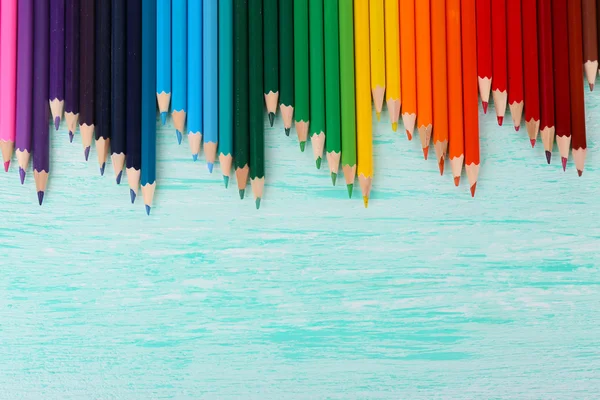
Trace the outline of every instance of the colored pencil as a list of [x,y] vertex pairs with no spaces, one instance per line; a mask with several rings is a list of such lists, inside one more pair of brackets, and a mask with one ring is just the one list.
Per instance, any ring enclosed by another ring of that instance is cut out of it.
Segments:
[[[0,58],[0,105],[0,120],[2,124],[0,130],[0,148],[3,158],[5,171],[8,172],[8,170],[14,149],[15,135],[16,86],[17,46],[17,1],[12,1],[4,0],[0,2],[0,51],[2,56]],[[49,7],[46,4],[45,9]]]
[[233,69],[233,0],[220,0],[218,12],[219,18],[218,26],[219,30],[219,61],[218,65],[219,69],[219,92],[218,96],[219,102],[218,112],[219,112],[218,122],[219,130],[218,134],[219,138],[219,160],[224,181],[225,186],[227,189],[231,170],[233,151]]
[[[554,78],[555,98],[555,128],[556,140],[561,158],[563,170],[565,171],[570,149],[571,132],[570,97],[568,33],[567,2],[572,0],[552,0],[552,22],[553,44]],[[580,62],[576,67],[581,68]]]
[[142,160],[141,179],[142,193],[147,216],[150,212],[156,186],[156,101],[154,97],[157,79],[157,0],[142,0],[142,40],[141,97],[141,156]]
[[278,11],[277,4],[278,0],[264,0],[264,15],[263,19],[264,41],[264,98],[268,114],[270,125],[272,128],[277,109],[279,94],[279,65],[278,42]]
[[325,99],[324,76],[324,55],[323,0],[309,0],[309,42],[310,46],[309,50],[310,80],[310,134],[313,153],[317,168],[320,168],[325,141]]
[[401,101],[400,62],[399,23],[398,0],[385,0],[385,34],[386,88],[386,99],[389,116],[393,131],[396,132],[401,108]]
[[446,43],[446,0],[440,0],[431,2],[431,28],[432,50],[432,61],[434,68],[432,68],[433,112],[433,141],[440,174],[443,175],[444,170],[444,166],[448,145],[448,87],[446,67],[447,58]]
[[171,0],[156,0],[157,10],[157,19],[156,23],[157,35],[157,58],[156,62],[157,66],[156,93],[162,124],[165,125],[171,99]]
[[126,156],[126,60],[127,56],[126,21],[126,2],[119,0],[112,0],[112,8],[111,25],[112,31],[111,56],[111,125],[112,134],[111,141],[111,158],[117,184],[120,184]]
[[110,56],[111,52],[111,2],[107,0],[96,1],[96,9],[95,16],[96,20],[95,45],[95,52],[99,55],[95,60],[95,133],[97,157],[100,168],[100,174],[103,175],[110,145],[111,131],[111,60]]
[[540,128],[540,132],[545,151],[546,159],[549,165],[551,159],[552,149],[554,144],[555,124],[554,99],[553,55],[552,20],[552,6],[550,1],[538,2],[538,23],[539,55],[540,98],[541,111]]
[[243,200],[249,174],[249,98],[248,93],[249,87],[249,79],[248,64],[249,60],[248,51],[248,0],[235,0],[234,7],[234,111],[234,164],[236,177],[240,199]]
[[280,58],[279,62],[280,72],[280,109],[283,121],[285,133],[289,136],[293,118],[294,107],[294,29],[293,0],[279,0],[279,50]]
[[385,35],[384,8],[383,0],[369,0],[369,18],[370,50],[371,88],[373,101],[375,108],[378,122],[382,109],[384,100],[386,80],[386,66],[385,62],[386,58]]
[[248,37],[253,39],[249,41],[249,116],[250,160],[250,178],[256,206],[259,210],[262,197],[265,179],[264,158],[264,135],[263,112],[263,67],[263,0],[249,0],[248,15]]
[[521,0],[507,0],[507,39],[510,44],[508,47],[508,102],[515,131],[519,131],[522,117],[524,103],[523,82],[523,60],[522,33]]
[[22,0],[18,2],[18,24],[17,63],[16,104],[16,136],[15,140],[16,150],[16,155],[19,166],[19,174],[21,183],[23,185],[32,149],[32,100],[33,66],[32,62],[33,54],[34,15],[33,6],[33,0]]
[[309,76],[309,35],[308,26],[309,22],[308,9],[308,0],[294,0],[294,82],[295,104],[294,114],[295,120],[295,125],[301,151],[304,151],[310,123]]
[[88,160],[95,127],[94,122],[94,89],[95,79],[94,75],[95,69],[95,32],[94,28],[95,24],[95,0],[81,0],[80,5],[80,83],[80,106],[79,121],[85,160]]
[[[33,111],[33,171],[39,205],[42,205],[50,171],[49,166],[49,156],[48,93],[49,73],[48,69],[49,55],[49,2],[45,0],[34,0],[34,17],[33,84],[33,95],[32,99]],[[2,22],[4,22],[6,9],[2,7]],[[7,54],[2,53],[2,63]],[[1,34],[6,33],[3,25]]]
[[58,131],[64,108],[64,92],[65,88],[64,84],[65,72],[65,0],[50,0],[50,73],[49,102],[55,129]]
[[525,118],[526,126],[531,145],[534,148],[539,131],[540,121],[540,95],[539,68],[537,27],[537,0],[522,0],[523,43],[524,67],[524,98],[527,105],[525,108]]
[[126,146],[127,152],[126,161],[127,175],[130,192],[131,203],[133,204],[137,195],[140,182],[141,158],[141,53],[141,37],[142,33],[141,28],[141,4],[142,0],[127,0],[127,32],[126,36],[127,40],[126,81],[127,84],[126,89]]
[[469,182],[471,194],[474,198],[477,184],[480,166],[480,148],[479,137],[478,104],[477,65],[477,37],[475,0],[461,0],[462,55],[463,75],[463,96],[464,130],[465,168]]
[[355,72],[356,106],[357,146],[358,160],[357,173],[362,193],[364,205],[367,209],[369,200],[373,177],[372,123],[372,115],[370,85],[370,67],[369,56],[370,52],[369,45],[369,6],[366,1],[354,1],[354,8],[355,48]]
[[341,153],[340,100],[340,70],[339,47],[339,0],[326,0],[324,4],[324,20],[328,22],[325,26],[324,36],[325,40],[325,91],[326,121],[327,139],[326,143],[327,161],[329,166],[332,183],[335,187],[340,160]]
[[429,1],[416,1],[415,13],[416,19],[416,54],[417,76],[417,108],[419,111],[417,124],[424,157],[427,160],[433,126],[432,93],[431,36],[431,13]]
[[182,137],[182,133],[185,132],[187,101],[187,34],[188,30],[187,23],[187,0],[173,0],[172,5],[172,115],[173,124],[176,130],[177,141],[181,145]]
[[449,158],[453,174],[455,186],[459,185],[464,159],[464,144],[463,105],[462,64],[461,0],[447,0],[446,7],[447,51],[448,106],[449,126]]
[[493,78],[491,87],[498,121],[498,125],[502,125],[505,113],[508,98],[507,89],[508,84],[507,57],[507,13],[506,0],[494,0],[491,2],[492,24],[492,70]]
[[[583,32],[582,36],[583,48],[583,59],[585,72],[590,89],[590,91],[593,90],[598,69],[598,40],[597,17],[597,7],[596,0],[581,0],[582,13],[582,22]],[[574,8],[575,5],[568,4]]]
[[416,49],[415,26],[415,0],[399,0],[400,48],[401,76],[402,92],[401,90],[402,102],[402,117],[408,140],[412,140],[417,114],[417,98],[416,75]]
[[188,2],[188,24],[187,77],[188,111],[187,118],[188,140],[193,160],[197,160],[201,145],[203,127],[202,92],[203,94],[202,81],[203,77],[202,70],[202,35],[203,31],[202,22],[202,0]]
[[356,174],[356,163],[357,159],[356,150],[356,127],[355,90],[354,55],[354,35],[353,4],[353,0],[339,0],[339,30],[340,52],[340,91],[341,131],[342,141],[341,148],[342,152],[341,157],[341,162],[347,188],[349,198],[352,198],[353,187]]
[[[585,107],[584,98],[584,91],[581,83],[583,79],[583,73],[581,69],[571,67],[570,70],[571,127],[572,131],[572,154],[579,177],[583,173],[587,148],[586,139]],[[583,57],[582,46],[582,32],[580,28],[582,24],[582,5],[586,1],[576,0],[568,0],[568,7],[569,50],[569,61],[572,66],[577,65]]]
[[79,117],[80,65],[80,48],[80,0],[66,0],[65,21],[65,101],[64,105],[65,119],[69,133],[70,142],[72,142],[77,126]]
[[[477,27],[477,59],[478,81],[479,92],[484,113],[487,113],[492,79],[492,47],[491,0],[477,0],[476,5]],[[432,9],[434,6],[435,0],[432,4]]]
[[219,91],[218,82],[218,9],[217,2],[208,0],[203,2],[203,52],[202,56],[203,64],[203,99],[208,99],[203,104],[203,115],[204,151],[209,172],[212,173],[217,154],[219,117],[218,102]]

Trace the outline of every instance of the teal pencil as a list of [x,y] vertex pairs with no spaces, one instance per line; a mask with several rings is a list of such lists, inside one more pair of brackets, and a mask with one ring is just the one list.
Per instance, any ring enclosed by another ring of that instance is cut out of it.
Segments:
[[216,159],[218,138],[218,59],[218,9],[217,2],[213,0],[208,0],[203,2],[203,52],[202,56],[203,64],[203,99],[208,100],[203,103],[203,117],[204,151],[209,172],[212,173],[214,163]]
[[173,0],[172,7],[172,119],[176,131],[178,143],[181,144],[182,134],[185,130],[187,102],[187,0]]
[[156,22],[157,10],[157,0],[143,0],[142,5],[142,63],[141,82],[142,86],[141,93],[141,129],[142,135],[141,154],[141,179],[142,191],[146,212],[149,216],[156,185],[156,103],[155,96],[157,73],[157,26]]
[[188,3],[188,41],[187,62],[188,74],[187,78],[188,108],[187,120],[188,140],[193,159],[196,162],[200,149],[200,145],[202,138],[203,121],[202,110],[202,0],[193,0]]
[[157,57],[156,62],[157,66],[156,93],[162,124],[165,124],[171,98],[171,0],[157,0],[157,18],[156,22],[157,38]]
[[225,186],[227,188],[231,170],[232,162],[233,138],[233,0],[220,0],[218,12],[219,16],[218,26],[219,30],[219,129],[219,159]]

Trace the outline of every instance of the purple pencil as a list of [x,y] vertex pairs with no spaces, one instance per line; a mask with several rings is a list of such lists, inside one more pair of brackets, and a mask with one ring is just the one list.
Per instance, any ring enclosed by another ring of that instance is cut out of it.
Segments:
[[50,71],[49,102],[56,131],[58,130],[62,116],[64,105],[64,88],[65,66],[65,0],[50,0]]
[[80,0],[66,0],[65,25],[65,88],[64,107],[66,123],[69,131],[70,140],[72,143],[75,130],[76,132],[79,116],[79,57],[80,15],[79,17],[80,4]]
[[16,154],[19,166],[19,172],[21,184],[23,184],[28,166],[31,152],[32,126],[32,68],[33,24],[33,0],[19,0],[17,12],[18,13],[17,72],[16,111]]
[[33,145],[34,150],[33,157],[33,162],[34,176],[39,203],[42,204],[47,183],[49,171],[49,154],[48,93],[49,74],[47,69],[49,58],[49,2],[46,0],[34,0],[34,41],[33,64]]

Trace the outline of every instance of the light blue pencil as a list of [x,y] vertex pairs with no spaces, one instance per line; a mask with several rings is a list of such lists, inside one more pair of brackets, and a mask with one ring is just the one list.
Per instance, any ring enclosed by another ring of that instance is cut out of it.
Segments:
[[178,143],[181,144],[182,134],[185,130],[186,113],[187,105],[187,0],[172,0],[172,91],[172,118],[176,131]]
[[142,5],[142,51],[141,62],[142,66],[141,77],[141,156],[141,179],[142,191],[146,212],[149,216],[156,185],[156,114],[155,87],[157,76],[157,26],[156,22],[157,12],[157,0],[143,0]]
[[219,30],[219,159],[225,185],[227,189],[232,163],[233,137],[233,0],[219,0],[219,20],[218,24]]
[[202,39],[202,0],[193,0],[188,3],[188,44],[187,59],[188,77],[187,81],[188,107],[187,122],[189,146],[192,153],[193,161],[197,160],[202,138],[203,125],[202,104]]
[[157,19],[156,24],[157,36],[156,40],[157,44],[156,53],[157,51],[157,61],[156,93],[162,124],[165,124],[171,98],[171,0],[156,0],[157,8]]
[[203,98],[208,100],[203,103],[204,124],[203,128],[204,140],[204,151],[209,172],[212,173],[214,163],[216,159],[219,123],[218,97],[218,6],[215,0],[206,0],[203,5]]

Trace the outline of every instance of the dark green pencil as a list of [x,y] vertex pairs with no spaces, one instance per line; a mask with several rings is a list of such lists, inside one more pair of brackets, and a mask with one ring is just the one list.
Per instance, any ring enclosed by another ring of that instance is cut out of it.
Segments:
[[293,5],[293,0],[279,0],[279,51],[280,57],[279,61],[280,73],[280,108],[284,125],[285,133],[289,136],[293,118],[294,110],[294,35],[293,26],[294,22]]
[[263,21],[264,33],[264,97],[266,104],[270,125],[273,126],[273,122],[276,114],[279,96],[279,64],[278,41],[278,9],[277,4],[278,0],[263,0],[264,6],[264,17]]

